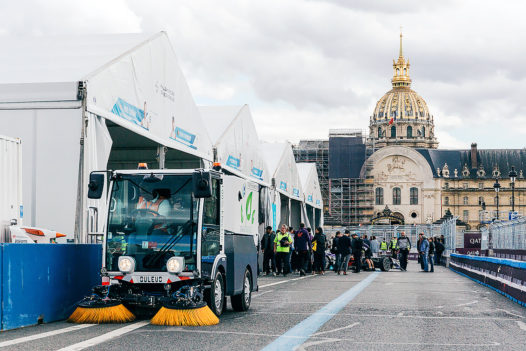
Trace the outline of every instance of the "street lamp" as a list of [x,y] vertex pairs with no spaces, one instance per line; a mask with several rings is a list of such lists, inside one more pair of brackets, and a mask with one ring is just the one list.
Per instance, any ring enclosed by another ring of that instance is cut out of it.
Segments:
[[514,212],[515,211],[514,206],[514,194],[515,182],[517,175],[516,171],[514,166],[512,166],[511,170],[509,173],[511,189],[512,189],[512,199],[511,203],[512,207],[512,212]]
[[497,207],[496,213],[496,217],[498,221],[499,217],[499,193],[501,186],[498,180],[498,178],[496,178],[495,181],[494,186],[493,186],[496,193],[496,209]]

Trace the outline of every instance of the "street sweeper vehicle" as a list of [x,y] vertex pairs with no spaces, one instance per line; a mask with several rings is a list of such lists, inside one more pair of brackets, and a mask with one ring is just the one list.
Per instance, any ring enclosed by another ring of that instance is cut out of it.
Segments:
[[204,170],[139,170],[93,172],[90,176],[88,198],[100,199],[106,190],[108,195],[107,214],[107,223],[103,237],[102,285],[94,287],[92,295],[85,298],[71,316],[70,321],[84,323],[126,322],[134,319],[136,315],[154,315],[151,323],[162,325],[205,325],[216,324],[226,305],[226,297],[230,295],[232,308],[237,311],[246,311],[250,307],[252,291],[257,290],[257,240],[259,201],[259,185],[239,177],[223,173],[220,169]]

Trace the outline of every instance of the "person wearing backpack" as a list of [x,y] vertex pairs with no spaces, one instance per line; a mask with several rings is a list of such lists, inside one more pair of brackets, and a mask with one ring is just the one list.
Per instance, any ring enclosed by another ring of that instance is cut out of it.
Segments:
[[315,273],[324,275],[325,263],[325,252],[327,241],[326,236],[323,232],[323,228],[319,227],[315,229],[315,234],[312,243],[312,248],[314,253],[314,257],[313,274]]
[[300,229],[295,233],[294,240],[294,249],[297,253],[298,261],[298,267],[300,272],[300,276],[305,276],[305,271],[309,258],[309,254],[311,247],[311,240],[308,232],[305,227],[304,223],[300,223]]

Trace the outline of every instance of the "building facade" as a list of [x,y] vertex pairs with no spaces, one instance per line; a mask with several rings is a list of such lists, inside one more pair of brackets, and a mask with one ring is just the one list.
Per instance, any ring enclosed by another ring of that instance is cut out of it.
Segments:
[[[411,89],[410,65],[403,55],[402,44],[402,35],[400,35],[400,49],[398,59],[393,61],[392,89],[379,99],[370,118],[369,133],[363,143],[363,158],[356,152],[357,146],[352,143],[332,143],[333,137],[324,145],[325,155],[329,155],[329,162],[323,161],[325,189],[324,198],[327,223],[340,226],[374,223],[388,209],[401,224],[429,224],[440,220],[448,210],[466,224],[467,229],[478,229],[496,219],[507,219],[511,216],[525,214],[526,208],[526,149],[478,149],[474,142],[470,149],[460,150],[438,149],[438,142],[434,134],[434,119],[424,99]],[[303,154],[302,147],[309,141],[302,141],[295,148],[296,159]],[[342,188],[332,184],[349,183],[347,193],[340,193]],[[516,173],[513,191],[509,175],[511,171]],[[359,168],[361,172],[332,172],[336,169],[354,170]],[[499,192],[495,192],[495,182],[500,185]],[[340,162],[331,162],[332,158]],[[342,215],[346,213],[359,215]],[[311,162],[319,162],[311,158]]]

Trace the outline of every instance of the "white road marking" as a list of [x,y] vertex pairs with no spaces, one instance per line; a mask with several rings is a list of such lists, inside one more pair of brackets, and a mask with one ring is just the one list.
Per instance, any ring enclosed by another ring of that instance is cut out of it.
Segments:
[[[344,342],[347,344],[363,344],[372,345],[376,344],[381,345],[404,345],[427,346],[453,346],[478,347],[499,346],[501,343],[493,342],[477,344],[469,343],[431,343],[409,342],[381,341],[373,341],[369,342],[365,341],[357,341],[356,337],[350,338],[332,338],[312,336],[313,339],[328,340],[332,342]],[[163,333],[175,331],[185,333],[190,333],[220,335],[241,335],[273,337],[279,336],[279,334],[271,334],[247,332],[212,330],[190,329],[185,329],[178,327],[166,327],[168,328],[148,329],[144,331],[150,334],[153,333]],[[301,338],[301,336],[286,336],[290,338]]]
[[311,335],[313,336],[317,336],[323,334],[330,333],[342,330],[351,328],[361,323],[357,322],[356,322],[349,325],[342,327],[326,331],[320,332],[318,332]]
[[269,291],[259,292],[258,291],[257,295],[255,295],[251,298],[261,297],[262,295],[275,291],[273,290],[267,290]]
[[328,338],[330,339],[325,339],[319,340],[309,341],[295,348],[294,351],[306,351],[306,350],[308,347],[326,343],[335,342],[339,341],[339,339],[338,339]]
[[397,315],[397,317],[401,317],[405,314],[403,312],[399,312]]
[[458,304],[453,307],[459,307],[472,305],[478,303],[478,300],[473,300],[475,301],[467,302],[469,303]]
[[307,275],[302,277],[285,280],[280,281],[272,283],[261,285],[258,286],[261,288],[272,286],[289,282],[294,281],[295,281],[307,278],[314,277],[314,275]]
[[48,337],[65,333],[83,329],[89,327],[96,325],[94,324],[80,324],[69,327],[65,328],[42,333],[23,337],[18,338],[2,342],[0,342],[0,347],[4,347],[22,343],[39,339]]
[[505,313],[509,315],[518,317],[522,318],[526,318],[524,316],[517,314],[511,312],[504,309],[502,309],[499,308],[495,310],[506,312]]
[[517,321],[517,323],[520,329],[526,331],[526,323],[525,323],[521,321]]
[[[491,321],[496,320],[511,321],[515,321],[518,319],[514,318],[490,317],[475,317],[453,316],[434,316],[412,315],[405,315],[401,316],[386,314],[369,314],[347,313],[340,313],[336,314],[332,313],[320,313],[327,315],[352,316],[359,317],[370,317],[375,318],[379,317],[392,318],[405,318],[428,319],[449,319],[472,320],[486,320]],[[267,311],[263,312],[255,311],[251,313],[258,314],[264,314],[287,315],[310,315],[315,312],[281,312]]]
[[115,338],[139,328],[149,324],[149,321],[140,321],[112,331],[90,339],[68,346],[63,348],[57,351],[75,351],[82,350],[86,348],[91,347]]

